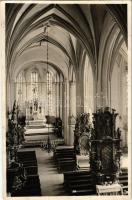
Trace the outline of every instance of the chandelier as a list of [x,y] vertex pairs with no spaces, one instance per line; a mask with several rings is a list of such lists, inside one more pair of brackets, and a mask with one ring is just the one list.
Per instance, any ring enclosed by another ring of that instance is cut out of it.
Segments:
[[[51,93],[50,88],[50,80],[49,65],[49,41],[48,43],[49,38],[48,31],[50,30],[48,30],[50,26],[49,23],[49,21],[44,28],[44,35],[46,31],[47,42],[46,49],[46,73],[47,81],[46,79],[47,89],[47,98],[48,110],[47,114],[49,117],[50,113],[49,110],[50,108],[50,104],[49,106],[50,102],[50,97]],[[43,146],[43,150],[44,149],[48,151],[48,153],[51,152],[52,148],[52,147],[49,135],[49,124],[48,127],[48,136],[46,144],[43,144],[42,148]]]
[[[46,82],[47,86],[47,97],[48,111],[47,115],[49,116],[50,112],[49,113],[50,106],[49,108],[50,104],[49,106],[50,98],[50,93],[51,95],[50,86],[50,80],[49,75],[50,77],[49,68],[49,41],[48,43],[49,37],[49,31],[48,33],[49,29],[49,26],[50,28],[49,21],[46,25],[46,31],[47,41],[46,56],[46,66],[47,64],[46,68],[46,72],[47,78]],[[45,29],[44,30],[45,32]]]

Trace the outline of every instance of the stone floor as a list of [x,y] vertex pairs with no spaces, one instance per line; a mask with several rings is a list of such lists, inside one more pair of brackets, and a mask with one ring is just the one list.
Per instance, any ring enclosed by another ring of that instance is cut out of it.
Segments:
[[38,148],[37,150],[36,148],[36,154],[38,162],[38,170],[40,178],[41,188],[43,197],[44,196],[57,196],[66,195],[64,190],[63,187],[63,174],[58,174],[58,172],[53,159],[53,153],[47,153],[47,152],[42,150]]

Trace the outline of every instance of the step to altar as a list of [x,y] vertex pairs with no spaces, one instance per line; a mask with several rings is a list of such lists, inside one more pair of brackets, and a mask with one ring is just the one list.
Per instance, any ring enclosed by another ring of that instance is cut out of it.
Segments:
[[41,135],[39,134],[43,135],[42,134],[54,133],[54,128],[52,127],[45,127],[41,128],[37,127],[36,129],[36,127],[30,128],[26,127],[25,136],[30,135]]
[[53,125],[51,124],[46,124],[44,120],[29,120],[31,121],[27,121],[26,124],[26,129],[41,129],[48,128],[46,129],[53,128]]
[[29,127],[31,125],[33,126],[37,125],[35,126],[40,125],[45,125],[45,120],[39,120],[41,119],[37,120],[30,120],[26,121],[26,123]]

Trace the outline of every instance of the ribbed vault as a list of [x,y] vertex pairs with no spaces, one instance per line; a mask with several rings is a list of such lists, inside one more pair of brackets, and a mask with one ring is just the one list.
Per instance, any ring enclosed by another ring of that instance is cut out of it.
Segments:
[[[24,67],[28,66],[29,63],[37,62],[44,63],[46,62],[46,45],[48,42],[49,50],[49,60],[50,66],[54,66],[64,77],[64,79],[68,79],[70,74],[75,77],[77,81],[81,83],[81,78],[83,74],[85,60],[87,55],[91,64],[95,85],[95,93],[103,92],[105,90],[103,86],[107,87],[109,78],[110,78],[113,67],[121,46],[124,41],[127,42],[127,29],[126,25],[127,17],[127,10],[126,5],[106,5],[102,4],[98,5],[94,4],[93,5],[89,4],[7,4],[6,9],[6,28],[7,32],[6,36],[7,74],[7,81],[12,77],[14,79],[17,73]],[[46,24],[49,23],[48,38],[46,32]]]

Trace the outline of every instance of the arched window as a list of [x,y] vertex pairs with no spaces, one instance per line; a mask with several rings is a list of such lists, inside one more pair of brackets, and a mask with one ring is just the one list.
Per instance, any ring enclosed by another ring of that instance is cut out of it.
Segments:
[[38,72],[36,71],[32,71],[31,74],[31,82],[32,94],[32,98],[34,101],[38,99]]
[[16,101],[20,104],[22,104],[23,98],[23,85],[24,79],[23,72],[19,73],[16,79]]

